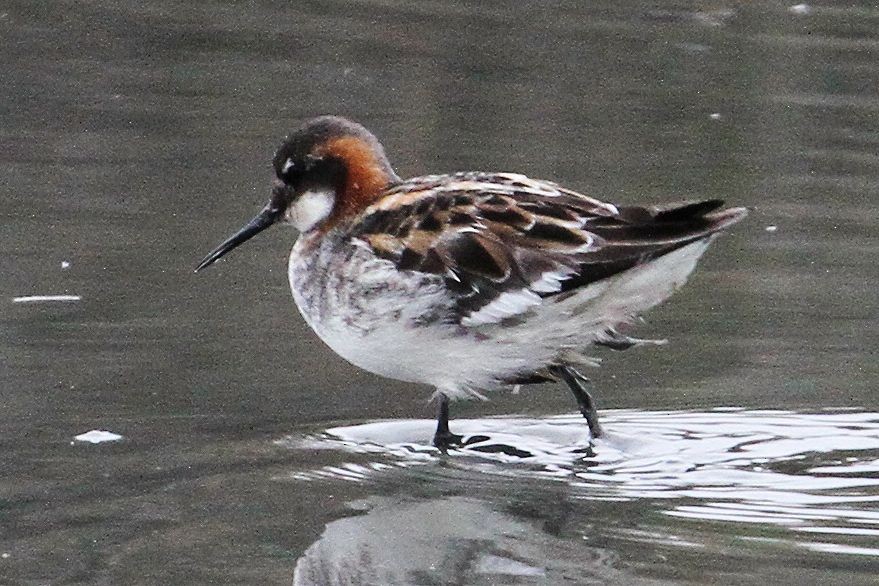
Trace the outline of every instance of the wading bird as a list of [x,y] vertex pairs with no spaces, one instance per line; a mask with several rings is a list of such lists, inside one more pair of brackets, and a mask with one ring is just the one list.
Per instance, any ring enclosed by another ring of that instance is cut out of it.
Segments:
[[594,438],[601,435],[596,408],[579,367],[595,362],[585,354],[593,344],[623,349],[647,342],[621,334],[620,326],[669,297],[687,278],[716,234],[746,216],[745,208],[721,209],[723,201],[711,200],[653,207],[619,206],[582,195],[553,183],[511,173],[466,172],[401,179],[393,170],[379,141],[361,125],[336,116],[314,118],[289,135],[275,154],[271,200],[253,220],[209,254],[195,269],[201,270],[253,236],[276,223],[289,223],[300,233],[289,257],[289,280],[296,305],[307,323],[330,348],[357,367],[386,377],[434,386],[439,415],[433,444],[444,450],[462,441],[448,429],[449,398],[482,397],[486,391],[523,384],[561,380],[570,388]]

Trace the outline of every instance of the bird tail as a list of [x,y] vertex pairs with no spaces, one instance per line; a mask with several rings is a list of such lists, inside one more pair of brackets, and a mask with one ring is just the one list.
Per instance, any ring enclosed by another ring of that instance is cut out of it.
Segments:
[[748,208],[738,207],[721,210],[725,201],[716,199],[696,202],[689,202],[641,208],[649,213],[653,223],[662,224],[703,224],[700,231],[705,235],[716,233],[736,223],[748,215]]

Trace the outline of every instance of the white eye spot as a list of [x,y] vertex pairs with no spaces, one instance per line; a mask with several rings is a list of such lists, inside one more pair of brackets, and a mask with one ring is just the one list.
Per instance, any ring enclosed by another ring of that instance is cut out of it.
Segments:
[[334,191],[306,191],[294,202],[290,206],[287,212],[287,219],[299,232],[307,232],[329,216],[333,209],[335,198]]
[[282,174],[286,174],[289,169],[294,166],[293,160],[289,158],[285,161],[281,171]]

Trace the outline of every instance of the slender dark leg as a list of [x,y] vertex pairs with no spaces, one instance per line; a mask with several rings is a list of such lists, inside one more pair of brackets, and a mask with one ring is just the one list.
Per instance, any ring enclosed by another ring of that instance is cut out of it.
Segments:
[[562,365],[550,367],[551,372],[559,376],[568,386],[577,401],[579,409],[584,418],[586,419],[592,438],[597,438],[603,435],[594,401],[587,389],[589,383],[589,379],[585,377],[574,369],[568,366]]
[[437,428],[433,440],[434,446],[443,451],[447,450],[450,447],[460,446],[463,438],[461,435],[453,434],[449,431],[449,398],[443,393],[437,393],[437,401],[438,405],[437,414]]

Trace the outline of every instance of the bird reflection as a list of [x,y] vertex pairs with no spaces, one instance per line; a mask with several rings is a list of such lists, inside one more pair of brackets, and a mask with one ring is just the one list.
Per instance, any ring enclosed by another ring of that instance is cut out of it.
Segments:
[[586,545],[584,538],[574,539],[558,530],[560,525],[552,515],[533,518],[534,508],[528,507],[502,511],[489,503],[471,497],[447,496],[433,499],[419,500],[405,498],[374,497],[356,505],[368,509],[365,514],[330,522],[321,537],[305,551],[295,566],[294,585],[368,585],[540,583],[630,583],[623,571],[612,566],[614,556],[603,549]]

